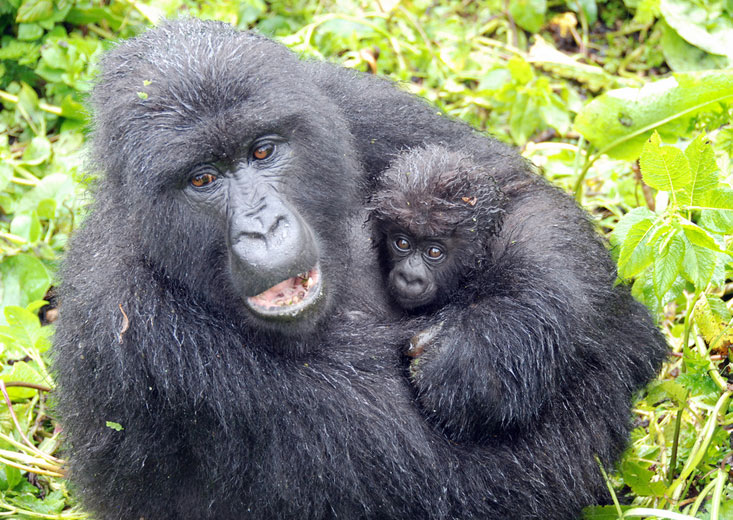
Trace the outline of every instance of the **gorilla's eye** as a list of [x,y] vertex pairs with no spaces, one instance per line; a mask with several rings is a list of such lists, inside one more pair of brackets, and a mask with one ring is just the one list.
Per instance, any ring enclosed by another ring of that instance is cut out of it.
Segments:
[[427,256],[431,259],[437,260],[443,257],[444,253],[442,249],[436,246],[430,246],[426,251]]
[[409,241],[402,237],[398,237],[400,238],[395,239],[394,244],[397,249],[404,252],[409,251],[411,246]]
[[252,155],[255,160],[262,160],[266,159],[271,156],[274,151],[274,145],[271,143],[266,143],[256,147],[253,151]]
[[216,175],[208,172],[203,172],[205,173],[200,173],[193,176],[190,182],[195,188],[200,188],[207,185],[212,183],[217,179]]

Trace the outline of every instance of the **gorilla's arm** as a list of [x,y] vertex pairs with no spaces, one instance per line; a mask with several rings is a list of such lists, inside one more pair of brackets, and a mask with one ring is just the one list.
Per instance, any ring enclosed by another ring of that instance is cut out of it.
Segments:
[[[625,381],[642,383],[660,359],[664,342],[660,334],[623,287],[614,288],[615,270],[604,245],[583,213],[567,196],[541,180],[509,187],[510,202],[503,230],[492,248],[493,255],[483,275],[470,282],[473,286],[463,289],[479,296],[471,305],[451,304],[442,309],[435,320],[443,325],[414,365],[412,371],[419,398],[425,410],[455,438],[481,439],[508,428],[530,428],[548,404],[557,402],[573,374],[587,374],[601,363],[600,357],[610,355],[614,372],[631,374]],[[638,321],[620,319],[630,313],[640,314]],[[609,340],[614,343],[609,353]]]

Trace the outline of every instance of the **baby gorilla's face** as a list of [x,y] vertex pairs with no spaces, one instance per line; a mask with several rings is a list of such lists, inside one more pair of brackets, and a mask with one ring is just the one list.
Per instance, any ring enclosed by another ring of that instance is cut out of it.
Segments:
[[453,256],[456,241],[451,237],[439,237],[433,236],[425,237],[415,236],[403,230],[393,230],[387,234],[385,242],[389,260],[388,288],[391,294],[402,308],[412,310],[440,303],[457,282],[458,277]]

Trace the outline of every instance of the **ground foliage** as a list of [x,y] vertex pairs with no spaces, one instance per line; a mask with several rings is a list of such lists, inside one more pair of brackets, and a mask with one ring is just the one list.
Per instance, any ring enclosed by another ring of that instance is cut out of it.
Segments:
[[82,172],[86,117],[83,105],[100,54],[116,40],[134,35],[165,16],[197,16],[223,20],[243,28],[252,27],[277,38],[299,53],[394,78],[444,111],[519,147],[548,177],[572,193],[590,211],[609,238],[622,278],[632,283],[634,294],[657,314],[671,344],[670,362],[637,401],[632,442],[618,468],[604,468],[614,505],[586,509],[587,519],[623,517],[733,519],[731,373],[732,313],[733,157],[733,0],[490,0],[485,2],[410,0],[275,1],[205,2],[182,0],[93,2],[81,0],[0,0],[0,299],[3,310],[0,321],[0,518],[85,518],[63,480],[63,461],[56,458],[61,433],[52,419],[53,381],[46,366],[55,315],[52,288],[55,269],[70,232],[84,215],[86,178]]

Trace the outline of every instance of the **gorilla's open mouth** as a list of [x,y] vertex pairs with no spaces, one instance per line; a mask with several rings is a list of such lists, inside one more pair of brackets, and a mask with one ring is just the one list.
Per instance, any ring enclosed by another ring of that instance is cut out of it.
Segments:
[[310,270],[285,280],[257,295],[246,299],[247,304],[254,313],[266,318],[294,318],[315,303],[321,293],[322,286],[320,268],[316,266]]

